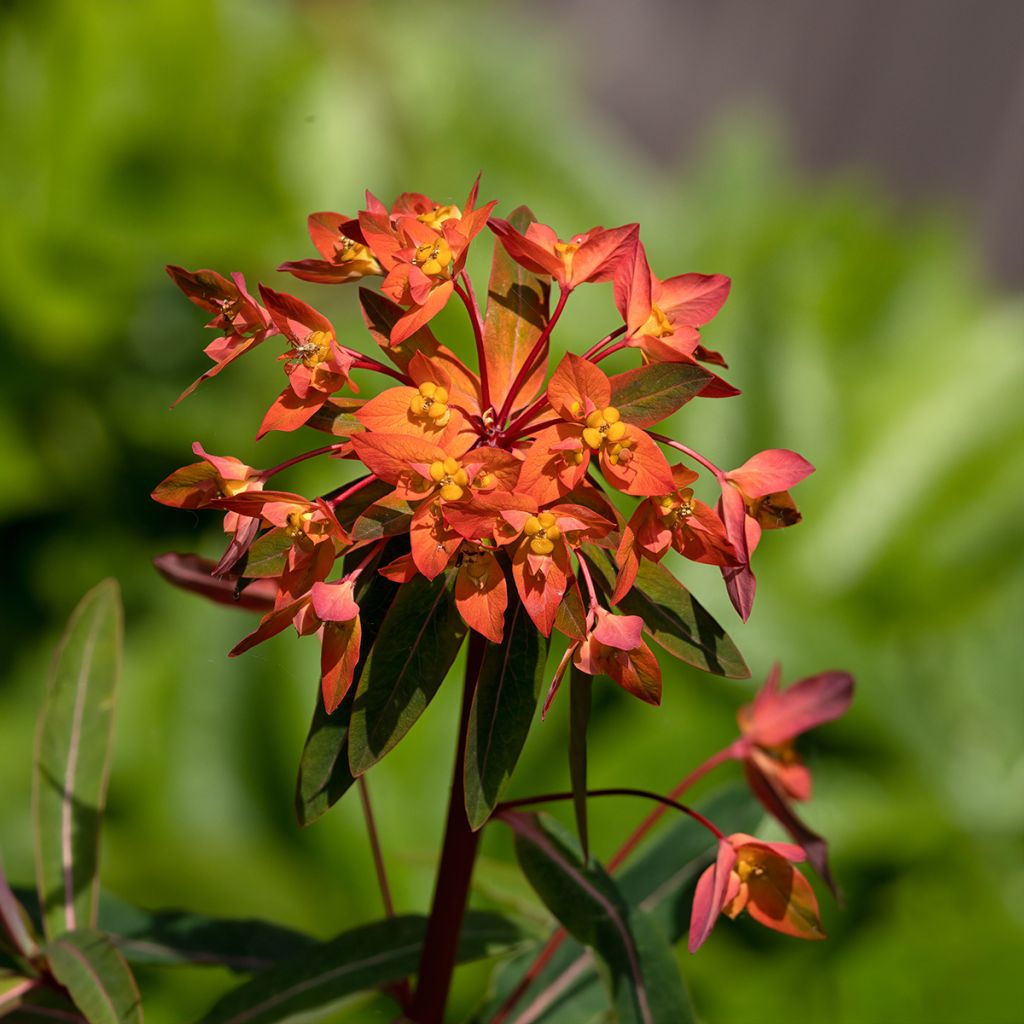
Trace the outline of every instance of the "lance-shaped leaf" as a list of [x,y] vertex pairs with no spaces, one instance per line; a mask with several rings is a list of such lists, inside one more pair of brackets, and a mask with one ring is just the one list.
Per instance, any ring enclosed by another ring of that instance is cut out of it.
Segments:
[[574,808],[578,834],[584,863],[589,862],[589,847],[587,809],[587,731],[589,723],[592,693],[591,682],[592,677],[582,672],[574,664],[570,670],[570,703],[568,756]]
[[7,950],[27,960],[37,953],[37,944],[32,924],[24,907],[9,886],[1,868],[0,871],[0,951]]
[[[688,930],[693,887],[715,852],[715,840],[703,827],[689,818],[681,816],[663,823],[616,880],[620,892],[630,905],[639,906],[672,942],[678,941]],[[601,982],[592,953],[573,938],[566,938],[550,960],[524,990],[507,1022],[529,1021],[533,1024],[593,1024],[608,1007],[607,989]],[[745,787],[734,786],[719,793],[701,806],[702,813],[728,832],[753,832],[763,813]],[[497,970],[492,982],[493,995],[478,1017],[482,1021],[490,1020],[512,991],[516,990],[543,946],[539,943],[511,958]]]
[[423,712],[447,674],[464,639],[466,627],[454,603],[454,571],[448,571],[430,580],[418,575],[403,585],[388,612],[360,677],[353,708],[349,734],[349,764],[354,775],[359,776],[387,754],[404,736]]
[[68,932],[47,945],[44,950],[50,970],[59,983],[66,989],[72,1000],[90,1024],[142,1024],[143,1015],[139,991],[127,962],[105,933],[90,929],[81,929]]
[[595,861],[584,866],[571,838],[551,818],[505,811],[501,817],[516,831],[516,851],[522,870],[541,899],[575,939],[592,948],[608,968],[613,1006],[621,1024],[658,1024],[669,1021],[685,1024],[694,1019],[669,942],[642,910],[629,905],[610,876]]
[[466,809],[471,828],[478,829],[486,822],[504,790],[522,750],[537,708],[547,654],[548,640],[539,632],[516,594],[506,614],[503,644],[488,644],[471,708],[464,767]]
[[[202,1019],[199,1024],[277,1024],[299,1013],[317,1010],[353,993],[379,987],[409,976],[416,970],[426,929],[426,917],[407,915],[356,928],[259,974],[246,984],[225,995]],[[518,927],[494,912],[468,911],[460,934],[457,961],[466,962],[499,953],[522,939]]]
[[[485,355],[491,401],[496,409],[500,408],[548,321],[549,315],[550,278],[532,273],[511,259],[500,240],[496,238],[495,242],[484,327]],[[515,404],[521,405],[533,398],[539,391],[544,379],[545,369],[543,362],[526,382]],[[509,223],[523,233],[536,218],[527,207],[521,206],[510,214]]]
[[[705,671],[728,678],[741,679],[749,678],[751,672],[729,635],[665,566],[643,559],[632,589],[617,606],[623,613],[640,616],[644,621],[644,629],[660,646],[679,659]],[[614,560],[610,553],[589,545],[583,549],[588,563],[594,571],[595,582],[606,595],[613,593],[615,586]]]
[[365,543],[408,532],[415,508],[403,499],[389,495],[382,498],[365,508],[353,525],[351,533],[353,543]]
[[121,661],[122,615],[120,592],[115,580],[105,580],[87,594],[75,610],[55,655],[36,735],[33,784],[33,812],[36,836],[36,877],[47,938],[96,924],[100,819],[105,805],[111,749],[115,696]]
[[698,365],[686,363],[653,363],[610,377],[612,387],[611,404],[617,408],[625,421],[640,427],[651,426],[668,417],[693,398],[705,387],[713,375]]
[[365,400],[345,396],[330,398],[315,412],[306,425],[341,438],[348,438],[354,433],[365,429],[354,414],[365,404]]
[[244,567],[244,573],[247,578],[276,578],[285,571],[288,554],[296,540],[285,528],[274,528],[259,536],[253,543],[248,552]]
[[[348,763],[349,728],[356,687],[352,687],[339,707],[331,714],[326,713],[319,687],[312,722],[300,757],[295,794],[295,810],[300,825],[305,826],[317,820],[347,792],[355,780]],[[357,684],[388,610],[399,591],[398,585],[374,572],[367,586],[357,592],[361,623],[360,657],[353,678]]]
[[[346,530],[350,530],[357,518],[373,503],[393,492],[393,486],[382,480],[373,480],[362,487],[349,497],[336,505],[332,504],[335,516],[339,522]],[[350,488],[352,484],[347,484],[338,489],[338,493]]]

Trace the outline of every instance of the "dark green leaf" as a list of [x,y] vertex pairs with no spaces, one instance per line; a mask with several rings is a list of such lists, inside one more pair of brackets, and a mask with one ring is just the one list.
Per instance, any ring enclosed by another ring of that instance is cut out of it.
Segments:
[[[348,741],[350,721],[356,689],[354,685],[333,714],[326,713],[319,688],[313,718],[300,760],[295,795],[295,809],[300,825],[309,825],[323,815],[355,782],[348,763]],[[357,684],[387,612],[399,589],[397,584],[374,572],[366,586],[357,592],[356,598],[360,608],[361,635],[360,656],[354,675]]]
[[[350,994],[391,983],[412,974],[417,969],[427,918],[409,915],[356,928],[276,966],[224,996],[202,1019],[199,1024],[275,1024],[297,1013],[324,1007]],[[458,950],[459,963],[493,955],[520,941],[521,933],[506,919],[492,912],[468,911],[464,922]]]
[[83,929],[68,932],[46,946],[44,951],[52,974],[67,991],[75,1004],[90,1024],[141,1024],[143,1016],[139,992],[131,971],[122,955],[104,933],[90,929]]
[[466,807],[471,826],[476,830],[486,822],[513,772],[536,712],[547,654],[548,640],[539,633],[517,595],[513,595],[505,619],[504,642],[500,645],[488,644],[472,704],[464,766]]
[[295,539],[283,528],[275,528],[266,532],[256,539],[250,547],[243,574],[248,578],[276,578],[285,570],[288,553]]
[[364,400],[347,397],[334,397],[328,399],[320,409],[307,421],[307,425],[340,438],[348,438],[354,433],[366,430],[354,414],[365,404]]
[[[641,907],[673,943],[687,933],[694,883],[714,854],[715,842],[702,826],[682,815],[661,824],[634,860],[616,878],[620,892],[630,905]],[[608,995],[599,978],[590,951],[573,939],[567,939],[523,993],[516,1005],[521,1010],[530,1005],[538,1011],[533,1024],[591,1024],[608,1006]],[[753,831],[764,813],[745,787],[735,786],[717,795],[701,807],[703,813],[726,833]],[[480,1015],[479,1021],[489,1021],[535,961],[542,946],[538,944],[507,961],[494,975],[494,995]],[[514,1013],[508,1024],[517,1020]]]
[[576,940],[592,948],[608,968],[613,1005],[619,1022],[643,1024],[686,1024],[694,1019],[669,942],[642,910],[629,905],[610,876],[595,862],[584,865],[572,840],[552,818],[513,812],[502,815],[516,832],[516,851],[522,870],[544,903]]
[[374,541],[408,532],[415,508],[405,500],[389,495],[368,506],[355,522],[352,528],[352,539],[354,543],[362,543]]
[[47,938],[55,938],[65,931],[96,925],[100,820],[105,806],[117,684],[121,666],[122,612],[119,588],[115,580],[106,580],[89,592],[76,607],[52,663],[46,696],[37,731],[33,783],[33,812],[36,834],[36,876]]
[[665,419],[698,394],[712,378],[712,374],[693,363],[653,363],[611,377],[612,393],[611,404],[616,407],[626,422],[641,427],[651,426]]
[[[374,480],[364,486],[348,498],[333,507],[335,516],[340,524],[346,529],[350,529],[356,520],[370,505],[392,493],[393,486],[382,480]],[[353,485],[347,484],[338,490],[338,494]]]
[[[750,671],[738,650],[726,632],[667,568],[643,559],[632,590],[620,601],[618,607],[623,613],[641,616],[644,621],[644,628],[657,643],[680,660],[714,674],[736,679],[750,678]],[[615,589],[614,560],[610,553],[588,545],[584,550],[588,563],[595,572],[595,582],[608,595]]]
[[587,732],[590,714],[592,693],[590,676],[579,671],[574,664],[570,670],[570,728],[568,749],[570,776],[572,786],[574,809],[584,864],[589,860],[589,846],[587,816]]
[[349,733],[349,764],[354,775],[361,775],[384,756],[401,740],[425,709],[447,674],[464,639],[466,627],[456,609],[453,596],[454,572],[448,571],[429,581],[420,575],[402,585],[387,614],[360,678],[354,704]]
[[[491,401],[495,408],[500,408],[519,372],[533,348],[549,318],[550,278],[534,274],[517,264],[507,253],[500,241],[495,239],[484,327],[486,363]],[[543,363],[530,377],[515,404],[522,405],[536,395],[544,379]],[[521,233],[536,219],[528,207],[522,206],[512,212],[508,220]]]

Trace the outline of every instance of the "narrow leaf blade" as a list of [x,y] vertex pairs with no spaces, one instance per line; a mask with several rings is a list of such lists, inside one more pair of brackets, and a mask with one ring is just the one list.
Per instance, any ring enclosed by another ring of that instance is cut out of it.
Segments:
[[[426,928],[425,917],[408,915],[356,928],[265,971],[221,999],[199,1022],[205,1024],[274,1024],[296,1014],[326,1006],[350,994],[388,984],[415,972]],[[498,953],[519,941],[521,935],[517,928],[499,915],[489,912],[469,911],[464,922],[458,950],[458,962],[465,962]]]
[[116,580],[105,580],[85,596],[75,610],[55,655],[36,735],[33,783],[33,812],[36,836],[36,865],[37,885],[43,910],[45,935],[52,939],[67,931],[96,924],[100,822],[105,804],[112,739],[115,697],[121,662],[122,616],[120,593]]
[[[533,348],[549,318],[550,278],[531,273],[511,259],[501,243],[496,238],[495,242],[484,327],[485,353],[491,401],[495,408],[500,408],[508,394],[515,379]],[[519,407],[539,393],[546,369],[541,365],[529,378],[516,402]],[[523,233],[536,218],[527,207],[521,206],[510,214],[509,223]]]
[[[710,614],[664,566],[645,560],[641,561],[634,587],[618,604],[623,613],[643,617],[645,631],[662,647],[677,658],[700,669],[726,678],[743,679],[750,677],[750,672],[742,656],[729,636]],[[605,594],[612,594],[615,586],[614,561],[610,553],[587,545],[584,551],[588,563],[595,572],[595,581]]]
[[423,712],[447,674],[464,639],[466,627],[456,609],[453,592],[454,573],[448,571],[429,581],[420,575],[402,585],[384,620],[360,678],[354,702],[349,734],[349,764],[354,775],[361,775],[387,754],[404,736]]
[[641,427],[651,426],[670,416],[699,393],[714,376],[694,363],[653,363],[611,377],[612,393],[611,404],[617,408],[625,421]]
[[587,811],[587,735],[592,699],[591,677],[582,672],[573,665],[570,670],[570,711],[569,718],[570,728],[568,750],[570,775],[575,816],[584,864],[589,861],[589,845]]
[[44,951],[52,974],[68,992],[75,1004],[90,1024],[141,1024],[143,1016],[139,991],[126,960],[106,935],[92,928],[68,932],[46,946]]
[[471,828],[478,829],[486,822],[511,776],[534,718],[540,695],[548,645],[547,639],[540,634],[519,599],[515,595],[506,614],[504,643],[488,645],[471,708],[464,768],[466,808]]

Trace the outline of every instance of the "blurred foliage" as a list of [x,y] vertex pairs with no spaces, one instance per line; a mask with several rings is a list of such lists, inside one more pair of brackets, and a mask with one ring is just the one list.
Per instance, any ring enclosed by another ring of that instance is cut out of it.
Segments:
[[[671,430],[727,467],[766,447],[795,447],[820,468],[797,492],[806,524],[765,540],[754,563],[763,587],[747,628],[735,621],[714,570],[688,565],[680,575],[731,630],[758,678],[780,657],[786,680],[831,666],[853,670],[860,684],[853,713],[806,744],[818,787],[808,820],[832,839],[847,908],[824,907],[830,942],[805,946],[740,924],[720,928],[698,957],[680,959],[705,1020],[738,1024],[782,1021],[1008,1023],[1021,1017],[1009,980],[1024,951],[1024,707],[1019,682],[1022,534],[1024,306],[989,293],[963,229],[949,216],[893,209],[864,178],[813,184],[793,175],[777,134],[756,118],[727,121],[695,167],[658,169],[588,119],[571,87],[570,46],[504,5],[243,2],[52,0],[0,5],[0,214],[0,335],[6,360],[0,416],[0,504],[7,579],[2,625],[6,667],[0,686],[0,803],[7,872],[23,884],[32,877],[28,805],[31,739],[48,657],[60,624],[82,593],[104,575],[119,577],[127,600],[127,658],[103,861],[108,888],[137,903],[268,918],[326,937],[380,914],[357,803],[346,799],[322,822],[300,833],[292,821],[291,786],[316,687],[316,645],[282,637],[234,662],[223,655],[250,623],[161,584],[149,562],[162,549],[217,551],[216,522],[152,505],[148,490],[189,456],[191,440],[264,466],[295,450],[295,437],[251,441],[260,416],[281,385],[270,350],[246,359],[170,414],[168,404],[206,366],[200,317],[162,274],[166,261],[270,279],[278,262],[311,254],[302,219],[311,209],[357,210],[366,186],[385,199],[406,188],[460,202],[478,169],[506,212],[522,201],[563,232],[639,219],[655,272],[724,271],[734,278],[734,294],[705,337],[729,358],[742,398],[687,406]],[[609,690],[594,693],[591,784],[666,787],[732,736],[732,711],[752,688],[670,668],[663,708],[654,711]],[[447,785],[458,695],[446,686],[413,732],[370,779],[402,911],[427,907]],[[189,969],[141,976],[149,1021],[181,1024],[231,983],[227,976]],[[528,740],[512,795],[566,786],[567,701],[560,701]],[[480,904],[510,900],[541,914],[509,865],[509,837],[489,834],[477,891]],[[561,343],[585,343],[615,324],[610,293],[596,288],[574,298]],[[602,801],[591,810],[594,849],[606,856],[641,809]],[[285,284],[336,317],[341,335],[359,336],[353,293]],[[322,467],[300,467],[284,482],[298,490],[331,487]],[[480,996],[487,972],[474,966],[458,978],[462,1008]],[[466,337],[454,309],[439,330]],[[353,1019],[387,1019],[361,1002]]]

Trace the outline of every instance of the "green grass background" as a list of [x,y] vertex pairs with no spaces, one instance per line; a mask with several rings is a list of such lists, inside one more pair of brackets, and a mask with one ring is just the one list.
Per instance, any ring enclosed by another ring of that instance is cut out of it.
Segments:
[[[965,228],[948,212],[895,208],[866,172],[827,182],[802,180],[788,163],[783,135],[762,116],[725,118],[699,158],[683,168],[661,169],[587,117],[572,85],[571,42],[497,4],[161,2],[53,1],[0,7],[0,328],[4,366],[0,412],[0,518],[5,566],[0,693],[0,838],[6,871],[23,885],[32,879],[29,802],[32,732],[51,649],[76,599],[104,575],[120,579],[127,604],[127,656],[102,865],[107,888],[137,903],[274,919],[325,937],[380,914],[357,802],[346,798],[322,823],[300,833],[290,810],[294,773],[316,687],[316,644],[286,635],[233,662],[224,655],[250,621],[163,585],[149,563],[162,550],[218,550],[216,519],[160,508],[147,499],[153,484],[191,458],[190,442],[264,466],[296,451],[297,437],[252,438],[281,381],[271,350],[255,353],[170,413],[169,402],[204,368],[202,319],[163,275],[164,263],[242,271],[317,302],[347,340],[361,337],[354,293],[279,279],[275,265],[311,254],[303,219],[313,209],[357,210],[366,186],[386,200],[407,188],[459,203],[477,171],[504,213],[524,201],[562,233],[639,219],[654,269],[663,276],[693,270],[731,274],[734,293],[705,339],[726,354],[742,398],[687,406],[668,430],[730,467],[763,447],[795,447],[819,467],[797,493],[806,523],[765,539],[756,561],[761,590],[749,625],[738,623],[712,568],[683,565],[681,578],[726,623],[759,680],[781,658],[786,680],[834,666],[856,673],[854,711],[804,744],[818,787],[807,818],[830,837],[847,907],[823,904],[828,943],[801,945],[742,922],[722,925],[697,957],[679,956],[703,1019],[712,1024],[768,1024],[792,1020],[853,1024],[1016,1024],[1024,1010],[1014,979],[1024,953],[1024,699],[1021,695],[1024,304],[987,288]],[[610,686],[598,694],[591,738],[592,784],[665,788],[733,735],[733,710],[753,689],[667,665],[663,708],[644,708]],[[450,768],[458,687],[449,685],[371,780],[400,909],[426,909]],[[160,1024],[192,1020],[232,979],[213,971],[143,972],[148,1020]],[[566,701],[533,730],[512,788],[517,795],[565,786]],[[607,287],[576,294],[556,339],[579,350],[616,323]],[[507,863],[507,839],[489,838],[479,879],[483,900],[500,890],[528,899]],[[608,854],[642,809],[605,803],[594,809],[597,851]],[[467,1014],[487,981],[484,969],[460,974],[452,1020]],[[302,466],[285,483],[310,493],[333,486],[328,467]],[[454,307],[438,322],[443,338],[466,336]]]

